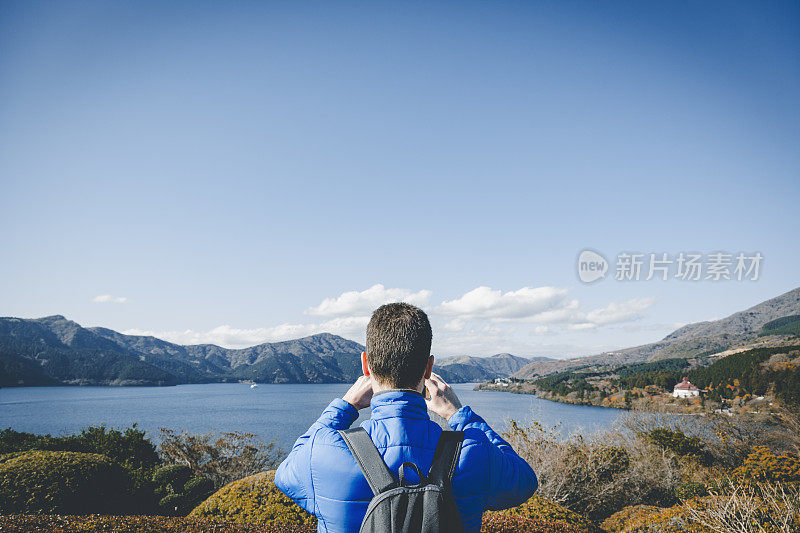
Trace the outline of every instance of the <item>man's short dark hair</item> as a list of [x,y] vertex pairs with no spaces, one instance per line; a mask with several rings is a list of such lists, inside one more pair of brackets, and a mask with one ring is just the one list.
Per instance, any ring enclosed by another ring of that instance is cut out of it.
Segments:
[[391,303],[379,307],[373,314],[367,327],[366,340],[366,350],[368,363],[371,371],[378,379],[395,388],[416,388],[423,376],[430,355],[432,338],[432,330],[426,313],[415,306],[405,303]]

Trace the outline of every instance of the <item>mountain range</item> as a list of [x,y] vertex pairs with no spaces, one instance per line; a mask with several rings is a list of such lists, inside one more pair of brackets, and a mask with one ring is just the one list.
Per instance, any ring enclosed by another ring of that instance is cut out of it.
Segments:
[[[361,373],[359,355],[364,349],[364,345],[328,333],[324,333],[285,342],[266,343],[242,349],[228,349],[209,344],[197,345],[179,345],[150,336],[126,335],[107,328],[86,328],[59,315],[36,319],[0,318],[0,386],[61,385],[170,385],[193,383],[251,381],[265,383],[324,383],[353,382]],[[482,358],[466,356],[442,359],[436,363],[436,371],[451,383],[481,381],[510,376],[532,360],[507,354]]]
[[[59,384],[92,385],[171,385],[189,383],[252,381],[266,383],[342,383],[354,381],[361,373],[359,356],[364,349],[362,344],[327,333],[323,333],[289,341],[261,344],[243,349],[229,349],[214,345],[179,345],[150,336],[127,335],[102,327],[85,328],[59,315],[36,319],[0,318],[0,386],[54,385]],[[483,381],[512,376],[521,379],[533,379],[568,370],[591,369],[667,359],[708,357],[761,339],[770,323],[780,327],[774,331],[791,331],[799,325],[794,315],[800,315],[800,287],[720,320],[699,322],[683,326],[659,341],[650,344],[573,359],[525,358],[504,353],[486,357],[460,356],[437,359],[435,369],[448,381],[453,383]]]
[[800,314],[800,287],[720,320],[698,322],[686,325],[674,331],[661,340],[650,344],[584,357],[559,360],[533,361],[515,373],[514,377],[521,379],[535,379],[558,372],[580,369],[596,369],[602,367],[613,367],[632,363],[649,362],[674,358],[690,358],[718,354],[726,350],[757,341],[765,325],[778,319]]

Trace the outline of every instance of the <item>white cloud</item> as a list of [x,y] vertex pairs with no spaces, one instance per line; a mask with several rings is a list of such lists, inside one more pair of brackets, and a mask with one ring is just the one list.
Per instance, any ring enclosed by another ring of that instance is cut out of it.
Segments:
[[447,331],[453,331],[453,332],[462,330],[466,326],[466,321],[462,319],[457,318],[449,321],[444,324],[442,328]]
[[[467,354],[478,355],[507,352],[525,355],[556,355],[557,346],[570,348],[564,355],[588,354],[588,346],[571,344],[583,336],[594,344],[600,340],[598,331],[626,327],[643,317],[645,311],[655,303],[655,298],[641,298],[620,302],[614,302],[586,311],[577,299],[570,298],[568,289],[553,287],[523,288],[506,292],[482,286],[474,289],[453,300],[442,302],[431,310],[430,316],[434,329],[434,353],[441,355]],[[304,314],[320,317],[310,323],[292,322],[249,329],[223,325],[208,330],[158,331],[126,330],[125,334],[150,335],[180,344],[213,344],[230,348],[243,348],[263,343],[294,339],[323,332],[328,332],[364,343],[366,327],[372,311],[382,304],[393,301],[405,301],[422,306],[430,300],[431,291],[388,288],[379,284],[362,291],[350,291],[324,300],[318,305],[307,309]],[[557,342],[545,345],[540,343],[544,335]],[[648,326],[640,321],[638,326]]]
[[221,325],[207,331],[197,331],[189,329],[182,331],[148,331],[136,329],[124,330],[124,334],[130,335],[151,336],[178,344],[213,344],[227,348],[244,348],[268,342],[275,342],[294,339],[325,332],[331,333],[348,338],[362,339],[369,317],[343,317],[315,324],[295,324],[285,323],[270,327],[246,329],[236,328],[226,325]]
[[[638,298],[619,303],[612,302],[604,307],[587,312],[582,309],[578,300],[568,298],[568,289],[547,286],[534,288],[526,287],[505,293],[482,285],[454,300],[442,302],[434,311],[440,314],[455,317],[445,325],[445,329],[452,330],[457,323],[463,329],[465,321],[490,321],[496,323],[509,322],[513,323],[528,322],[544,325],[564,324],[570,330],[590,329],[603,325],[627,322],[640,319],[644,316],[643,311],[655,303],[655,298]],[[539,328],[539,332],[548,331]]]
[[93,303],[119,303],[119,304],[127,302],[127,297],[117,297],[107,294],[103,295],[99,295],[93,298]]
[[426,305],[432,293],[428,290],[421,290],[417,292],[400,288],[387,288],[380,284],[376,284],[364,291],[348,291],[334,298],[326,298],[321,303],[306,310],[305,314],[320,316],[338,316],[371,314],[375,309],[383,304],[402,301],[419,306]]
[[[567,289],[554,287],[523,288],[506,292],[483,286],[476,288],[453,300],[443,302],[433,310],[431,317],[434,323],[434,349],[438,353],[447,355],[469,353],[476,355],[507,351],[520,354],[542,355],[540,339],[545,336],[570,343],[581,336],[588,335],[598,339],[596,331],[641,320],[646,310],[655,303],[656,298],[641,298],[620,302],[612,302],[594,309],[586,310],[577,299],[571,298]],[[586,354],[585,348],[570,344],[562,344],[572,346],[571,355]],[[554,354],[551,347],[546,350],[548,355]]]
[[350,317],[344,317],[336,318],[323,322],[318,326],[321,330],[350,338],[361,339],[362,344],[365,336],[367,325],[371,316],[352,316]]
[[229,325],[222,325],[207,331],[186,330],[182,331],[148,331],[131,329],[123,333],[134,335],[148,335],[181,344],[213,344],[230,348],[241,348],[263,343],[294,339],[323,332],[327,332],[364,342],[365,332],[372,311],[381,305],[392,302],[403,301],[421,306],[427,303],[432,293],[428,290],[413,291],[399,288],[387,288],[380,283],[362,291],[348,291],[336,297],[324,299],[321,303],[306,310],[305,314],[329,318],[321,322],[309,323],[284,323],[269,327],[247,329],[235,328]]
[[443,332],[437,335],[435,330],[433,352],[438,358],[460,355],[486,356],[505,352],[524,357],[537,356],[544,356],[560,358],[597,354],[607,350],[619,348],[618,345],[572,343],[572,338],[561,339],[557,337],[547,337],[555,341],[542,344],[541,339],[535,336],[527,337],[523,335],[509,335],[505,329],[499,332],[487,332],[479,328],[465,330],[456,334]]
[[578,322],[580,323],[568,324],[567,326],[568,330],[577,331],[583,330],[592,329],[597,327],[597,325],[592,323],[586,322]]
[[524,287],[518,290],[504,293],[500,290],[494,290],[489,287],[481,286],[470,291],[457,299],[443,302],[436,308],[437,312],[447,315],[454,315],[464,318],[481,318],[499,320],[508,320],[531,319],[543,313],[562,308],[572,308],[577,307],[577,301],[570,301],[566,299],[567,289],[552,287]]
[[579,322],[584,320],[584,313],[579,308],[580,306],[578,300],[571,300],[566,302],[559,308],[546,311],[530,317],[528,321],[543,324],[561,324]]
[[655,304],[656,298],[649,297],[633,299],[620,303],[611,302],[605,307],[591,311],[586,316],[588,322],[598,325],[612,324],[631,321],[640,319],[644,317],[643,311]]

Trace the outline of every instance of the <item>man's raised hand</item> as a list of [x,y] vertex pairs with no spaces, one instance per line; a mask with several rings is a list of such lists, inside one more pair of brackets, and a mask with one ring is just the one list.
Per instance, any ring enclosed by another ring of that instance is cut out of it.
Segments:
[[342,398],[344,400],[358,410],[368,407],[373,395],[373,382],[371,376],[367,376],[361,375]]
[[432,373],[430,378],[425,380],[425,386],[431,398],[425,400],[429,410],[447,420],[459,409],[461,408],[461,404],[454,390],[446,383],[442,377],[435,373]]

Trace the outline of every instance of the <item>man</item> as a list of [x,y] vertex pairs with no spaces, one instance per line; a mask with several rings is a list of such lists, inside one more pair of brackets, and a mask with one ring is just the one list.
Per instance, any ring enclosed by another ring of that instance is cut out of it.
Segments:
[[366,351],[360,355],[363,374],[341,399],[334,399],[320,417],[298,441],[276,472],[275,484],[297,503],[318,518],[318,532],[358,532],[373,494],[365,478],[338,430],[348,429],[358,415],[358,410],[372,405],[372,417],[361,424],[371,438],[389,469],[396,475],[403,462],[415,463],[424,475],[429,471],[442,429],[427,414],[428,409],[447,420],[453,430],[464,432],[463,442],[452,482],[452,491],[465,532],[479,532],[483,511],[513,507],[527,501],[537,488],[537,479],[531,467],[480,417],[467,406],[462,407],[455,393],[441,377],[432,372],[433,358],[430,354],[432,333],[427,315],[417,307],[402,302],[381,306],[373,314],[367,328]]

